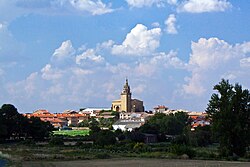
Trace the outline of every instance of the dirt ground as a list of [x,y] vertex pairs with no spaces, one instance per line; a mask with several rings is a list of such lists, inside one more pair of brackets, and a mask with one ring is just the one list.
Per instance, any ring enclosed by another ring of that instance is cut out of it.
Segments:
[[94,160],[72,161],[63,161],[45,162],[39,161],[31,162],[27,161],[22,163],[22,167],[75,167],[117,167],[169,167],[250,167],[250,162],[243,162],[221,161],[217,161],[195,160],[180,160],[158,159],[106,159],[104,160]]

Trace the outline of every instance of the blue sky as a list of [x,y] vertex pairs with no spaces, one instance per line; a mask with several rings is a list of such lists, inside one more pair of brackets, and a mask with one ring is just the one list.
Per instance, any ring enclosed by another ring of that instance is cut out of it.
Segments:
[[250,77],[250,3],[245,0],[121,0],[117,1],[103,0],[0,0],[0,103],[13,103],[22,112],[32,112],[37,109],[47,109],[52,112],[61,112],[67,109],[78,109],[84,107],[110,107],[112,100],[118,99],[126,77],[128,77],[133,97],[144,101],[145,108],[149,110],[158,105],[165,105],[172,109],[183,109],[195,111],[204,111],[213,92],[213,85],[217,84],[222,78],[229,79],[232,84],[238,82],[245,88],[249,89]]

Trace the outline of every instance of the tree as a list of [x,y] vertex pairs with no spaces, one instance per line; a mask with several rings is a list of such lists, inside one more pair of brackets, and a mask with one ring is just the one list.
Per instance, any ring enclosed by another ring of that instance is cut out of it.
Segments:
[[114,132],[113,132],[109,130],[100,130],[99,132],[94,134],[93,139],[95,144],[102,146],[108,145],[112,145],[116,143],[116,138]]
[[39,119],[41,118],[36,118],[32,117],[29,119],[21,114],[20,115],[14,105],[8,104],[4,104],[0,109],[0,139],[17,139],[31,137],[34,139],[43,139],[44,137],[48,137],[50,133],[53,129],[52,125],[48,122],[44,122]]
[[241,85],[235,83],[235,86],[231,85],[228,80],[223,79],[220,83],[214,86],[214,90],[216,90],[219,92],[212,95],[207,108],[206,111],[212,120],[212,130],[214,134],[218,139],[220,146],[220,151],[221,155],[226,156],[231,156],[235,154],[239,156],[243,156],[246,152],[246,148],[249,144],[250,132],[250,95],[247,89],[243,90]]
[[2,134],[4,139],[12,137],[16,137],[14,136],[18,135],[18,131],[19,127],[18,124],[20,124],[20,116],[16,109],[13,105],[9,104],[4,104],[0,109],[0,116],[2,120],[1,121],[1,125],[4,130],[4,134]]
[[83,122],[78,123],[78,127],[89,127],[89,122],[86,118],[86,120],[81,121]]
[[144,125],[140,127],[140,131],[144,133],[160,134],[171,135],[180,135],[183,131],[183,130],[186,125],[188,118],[187,114],[183,112],[176,112],[178,113],[168,115],[161,113],[157,113],[147,121]]
[[44,122],[39,119],[41,118],[36,117],[32,117],[29,119],[28,134],[34,139],[40,140],[46,138],[44,137],[49,137],[51,132],[52,132],[53,128],[53,126],[48,122]]
[[91,117],[91,119],[89,123],[89,128],[91,129],[91,133],[94,132],[92,133],[96,132],[99,132],[100,131],[99,122],[93,117]]
[[1,113],[0,116],[0,140],[4,138],[7,134],[7,128],[5,124],[3,122],[3,117]]

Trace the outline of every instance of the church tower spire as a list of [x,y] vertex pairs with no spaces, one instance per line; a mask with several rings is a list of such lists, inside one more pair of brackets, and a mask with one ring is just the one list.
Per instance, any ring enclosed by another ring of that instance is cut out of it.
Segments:
[[128,83],[128,79],[126,77],[126,81],[125,84],[121,93],[121,110],[127,112],[131,112],[131,96],[130,87]]

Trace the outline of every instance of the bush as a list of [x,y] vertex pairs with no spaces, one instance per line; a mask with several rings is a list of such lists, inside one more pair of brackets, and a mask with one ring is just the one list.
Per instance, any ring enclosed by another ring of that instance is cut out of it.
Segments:
[[184,154],[188,155],[190,157],[188,158],[193,158],[195,155],[195,151],[191,148],[185,145],[172,145],[170,148],[170,152],[175,154],[179,156],[183,155]]
[[27,140],[23,140],[21,143],[21,144],[29,146],[32,146],[36,144],[34,140],[30,139],[25,139]]
[[51,140],[49,142],[50,145],[55,146],[60,146],[64,145],[64,141],[62,137],[55,137],[51,138]]
[[99,153],[95,155],[95,158],[102,159],[107,159],[112,157],[107,153]]

